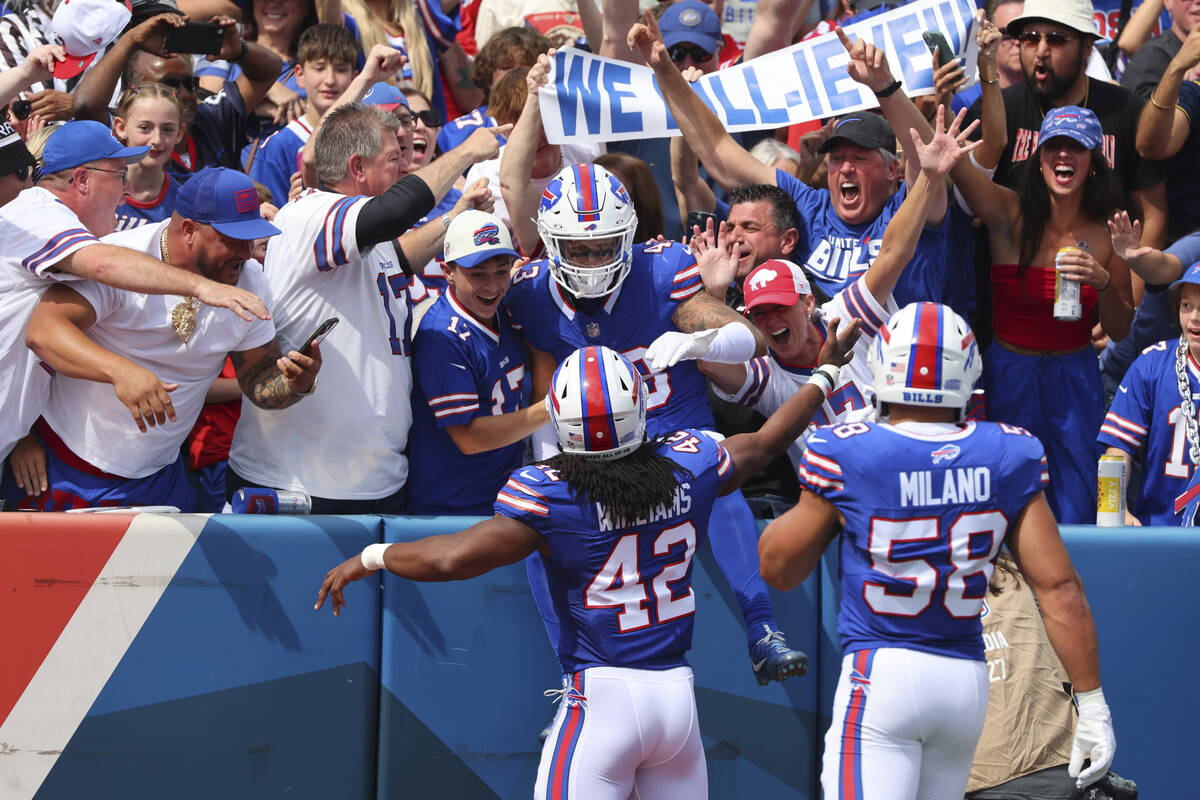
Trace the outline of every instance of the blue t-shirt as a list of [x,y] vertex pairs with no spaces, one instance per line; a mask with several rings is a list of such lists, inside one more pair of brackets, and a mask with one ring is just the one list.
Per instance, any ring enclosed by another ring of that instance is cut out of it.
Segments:
[[[1141,496],[1131,499],[1131,511],[1143,525],[1180,525],[1180,519],[1174,514],[1174,501],[1187,487],[1194,469],[1186,438],[1186,422],[1180,410],[1181,402],[1175,369],[1178,338],[1158,342],[1145,349],[1126,373],[1100,430],[1098,441],[1106,447],[1115,447],[1133,455],[1143,452],[1144,478]],[[1193,403],[1200,403],[1200,373],[1194,360],[1188,357],[1188,379]]]
[[170,217],[175,209],[177,193],[183,181],[177,176],[173,178],[170,174],[166,172],[162,191],[159,196],[143,204],[128,197],[116,210],[116,223],[115,230],[124,230],[149,223],[159,222]]
[[413,513],[489,515],[498,490],[511,472],[522,463],[523,443],[519,442],[494,450],[470,455],[461,452],[445,429],[450,426],[469,424],[476,417],[506,414],[520,409],[527,395],[524,344],[513,330],[503,305],[498,312],[496,330],[478,321],[458,303],[449,291],[436,300],[422,319],[413,341],[413,421],[409,436],[409,499]]
[[[801,220],[800,240],[796,247],[796,259],[805,269],[809,277],[830,298],[868,270],[880,250],[885,229],[905,197],[906,190],[903,186],[884,205],[878,216],[868,222],[852,225],[845,222],[836,214],[829,191],[813,188],[786,172],[776,169],[776,185],[794,198]],[[941,302],[945,294],[948,274],[946,236],[949,214],[937,228],[926,227],[919,238],[914,256],[898,280],[893,295],[899,307],[915,302],[928,301]]]
[[[695,602],[692,584],[692,557],[705,536],[715,494],[733,466],[729,455],[716,440],[697,430],[680,430],[657,449],[691,475],[680,479],[674,503],[638,520],[613,519],[598,503],[578,502],[554,470],[537,464],[514,471],[495,501],[495,513],[513,518],[536,530],[546,542],[551,556],[534,555],[544,560],[549,597],[539,599],[539,607],[553,606],[561,628],[555,645],[562,668],[568,674],[596,665],[663,670],[687,664],[685,655],[692,642]],[[620,461],[610,463],[614,469],[620,469]]]
[[1042,443],[1022,428],[999,423],[969,422],[946,434],[921,434],[878,423],[856,422],[818,429],[810,436],[798,472],[801,486],[831,502],[846,519],[840,545],[841,599],[838,633],[845,653],[890,646],[973,660],[984,660],[980,614],[996,556],[1010,527],[1025,506],[1049,481]]
[[634,245],[632,267],[620,286],[604,298],[581,301],[570,297],[551,276],[546,260],[532,262],[517,272],[506,299],[513,318],[532,347],[551,354],[559,364],[576,349],[601,344],[624,354],[645,376],[649,393],[647,425],[649,435],[664,435],[688,426],[713,430],[714,424],[707,398],[707,383],[692,360],[682,361],[662,372],[651,373],[643,359],[646,349],[662,333],[676,329],[672,320],[677,305],[704,290],[694,254],[684,245],[668,241]]

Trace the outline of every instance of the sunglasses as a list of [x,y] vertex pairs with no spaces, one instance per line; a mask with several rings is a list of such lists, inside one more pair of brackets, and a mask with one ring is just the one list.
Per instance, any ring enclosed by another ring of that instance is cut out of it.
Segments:
[[684,60],[687,56],[691,56],[693,62],[698,63],[708,61],[712,56],[712,54],[695,45],[682,43],[671,46],[668,50],[668,55],[673,62],[678,64]]
[[1022,47],[1037,47],[1044,38],[1050,48],[1060,48],[1070,42],[1080,38],[1076,35],[1058,31],[1049,31],[1044,33],[1032,30],[1021,31],[1017,38]]
[[189,76],[169,76],[161,78],[158,82],[170,88],[177,90],[182,89],[186,89],[194,94],[200,86],[198,77],[194,75]]
[[418,120],[429,128],[441,127],[442,123],[442,118],[437,112],[430,110],[415,112],[410,111],[405,113],[398,108],[394,114],[400,121],[403,128],[411,130],[416,128]]

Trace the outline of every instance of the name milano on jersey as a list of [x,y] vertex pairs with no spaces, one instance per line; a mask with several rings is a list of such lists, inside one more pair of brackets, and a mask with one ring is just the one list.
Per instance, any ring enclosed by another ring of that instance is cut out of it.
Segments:
[[979,616],[996,556],[1013,520],[1049,480],[1042,444],[1025,430],[1011,425],[971,422],[936,433],[919,433],[882,423],[855,422],[818,430],[810,436],[799,472],[800,485],[834,503],[847,522],[841,539],[842,603],[839,615],[839,632],[845,652],[897,645],[947,656],[983,660],[983,646]]

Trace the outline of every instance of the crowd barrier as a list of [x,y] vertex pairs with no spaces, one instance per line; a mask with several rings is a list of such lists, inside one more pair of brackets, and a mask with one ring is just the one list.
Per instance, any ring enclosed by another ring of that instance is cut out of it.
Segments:
[[[461,584],[419,584],[378,576],[350,586],[342,616],[312,610],[317,588],[327,569],[372,542],[405,540],[460,529],[463,518],[303,517],[9,514],[0,516],[0,653],[0,798],[347,798],[529,798],[540,753],[538,734],[555,710],[544,690],[558,687],[560,679],[520,563]],[[820,743],[838,674],[836,556],[827,554],[818,573],[795,592],[774,594],[778,620],[792,644],[810,654],[809,675],[759,688],[751,674],[737,603],[705,546],[695,558],[696,632],[692,660],[712,798],[817,798]],[[1138,781],[1144,799],[1188,797],[1183,772],[1199,742],[1188,721],[1200,718],[1198,694],[1173,669],[1200,656],[1180,604],[1200,563],[1200,538],[1181,530],[1067,528],[1064,533],[1098,621],[1105,691],[1116,721],[1118,771]]]

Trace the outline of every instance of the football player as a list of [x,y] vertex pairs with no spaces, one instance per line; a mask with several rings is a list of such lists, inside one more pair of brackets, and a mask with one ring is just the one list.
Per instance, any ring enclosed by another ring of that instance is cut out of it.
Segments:
[[593,345],[570,354],[553,375],[549,401],[552,426],[562,452],[545,462],[515,470],[495,499],[495,516],[458,533],[395,544],[373,544],[328,572],[319,591],[316,609],[329,597],[336,615],[344,607],[343,586],[382,568],[411,580],[435,581],[467,579],[527,557],[543,562],[549,602],[561,613],[561,626],[554,644],[564,671],[564,689],[555,722],[543,748],[533,797],[582,797],[599,800],[708,797],[704,751],[698,727],[692,673],[686,659],[693,632],[695,597],[691,584],[693,555],[705,536],[716,495],[732,491],[793,441],[819,406],[856,336],[853,325],[822,353],[830,377],[815,378],[758,431],[719,441],[699,429],[684,429],[660,436],[647,435],[648,387],[639,369],[613,350]]
[[[666,435],[682,428],[715,429],[705,379],[689,360],[657,372],[646,363],[647,348],[664,332],[704,333],[694,340],[695,356],[714,362],[741,363],[766,352],[765,341],[746,320],[704,291],[695,256],[688,247],[672,241],[633,242],[637,218],[629,193],[618,179],[598,164],[585,163],[562,169],[544,190],[537,215],[538,230],[548,258],[528,264],[515,275],[507,298],[513,321],[521,328],[532,353],[533,397],[541,397],[553,367],[581,346],[603,345],[621,353],[639,369],[648,386],[647,425],[651,436]],[[740,491],[717,500],[710,525],[721,534],[712,538],[713,552],[738,600],[747,629],[751,663],[760,685],[806,671],[806,655],[788,647],[775,622],[767,588],[759,575],[754,558],[758,527]],[[537,562],[530,562],[530,583],[542,583]],[[555,625],[554,609],[541,608],[549,628]],[[553,452],[551,448],[535,452],[535,458]]]
[[1116,750],[1111,717],[1101,689],[1095,628],[1081,582],[1073,567],[1044,494],[1049,475],[1041,442],[1022,428],[1001,423],[959,421],[982,366],[974,335],[962,319],[945,305],[909,304],[891,318],[875,339],[869,363],[881,422],[855,422],[820,428],[810,436],[800,470],[801,502],[766,528],[760,542],[761,571],[772,586],[789,590],[805,579],[835,536],[841,531],[839,636],[845,653],[825,745],[821,782],[826,798],[958,800],[963,797],[976,744],[985,720],[989,684],[979,617],[998,550],[1006,543],[1038,598],[1047,634],[1072,682],[1079,710],[1069,769],[1081,789],[1104,775]]

